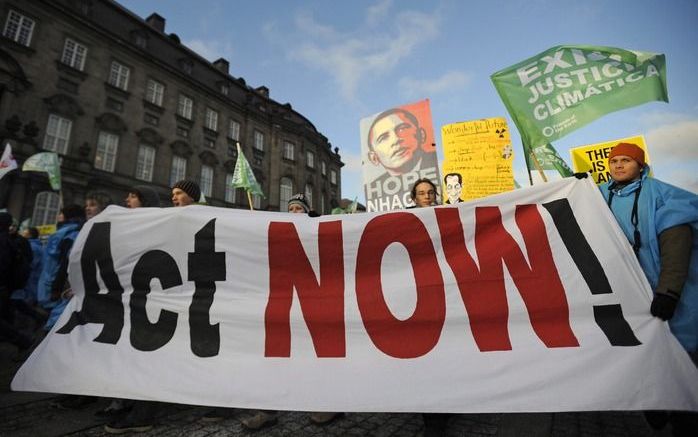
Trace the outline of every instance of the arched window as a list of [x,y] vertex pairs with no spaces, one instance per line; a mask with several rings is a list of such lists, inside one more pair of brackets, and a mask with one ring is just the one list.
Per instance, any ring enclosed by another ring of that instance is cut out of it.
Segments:
[[232,187],[233,178],[233,174],[230,173],[226,174],[225,189],[225,201],[229,203],[236,203],[236,188]]
[[305,186],[304,194],[306,198],[306,200],[310,208],[313,209],[313,188],[312,184],[307,183]]
[[279,206],[281,211],[286,211],[288,201],[293,195],[293,182],[290,178],[286,177],[282,177],[280,180],[280,204]]
[[35,201],[32,219],[32,226],[37,226],[56,223],[57,216],[59,211],[59,196],[57,193],[50,191],[44,191],[37,194]]

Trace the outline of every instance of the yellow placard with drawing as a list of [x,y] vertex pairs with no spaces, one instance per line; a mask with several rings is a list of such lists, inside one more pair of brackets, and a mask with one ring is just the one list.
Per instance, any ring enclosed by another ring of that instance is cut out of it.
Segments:
[[513,168],[512,170],[513,153],[508,126],[504,118],[499,117],[447,124],[441,128],[444,157],[442,168],[442,191],[444,204],[451,204],[512,190],[514,189]]
[[629,137],[605,142],[581,146],[570,149],[570,155],[574,172],[590,172],[594,182],[598,185],[602,184],[610,180],[610,172],[608,166],[608,155],[613,147],[622,142],[635,144],[644,150],[646,163],[650,163],[648,150],[643,135]]

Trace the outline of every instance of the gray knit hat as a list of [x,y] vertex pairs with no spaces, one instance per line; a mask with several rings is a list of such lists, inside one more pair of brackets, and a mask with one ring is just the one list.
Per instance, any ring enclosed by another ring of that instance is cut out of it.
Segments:
[[290,198],[288,202],[288,206],[295,204],[300,205],[307,214],[310,210],[310,208],[307,202],[305,195],[301,193],[299,193],[294,195]]
[[172,189],[178,188],[185,192],[192,198],[194,202],[198,202],[201,196],[201,192],[199,187],[197,183],[193,181],[189,180],[181,180],[173,185]]

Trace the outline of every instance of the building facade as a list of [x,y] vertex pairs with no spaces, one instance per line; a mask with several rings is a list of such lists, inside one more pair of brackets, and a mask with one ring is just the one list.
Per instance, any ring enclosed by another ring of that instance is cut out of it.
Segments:
[[[230,75],[228,61],[222,58],[211,63],[181,44],[176,34],[165,32],[165,19],[155,13],[144,20],[111,0],[0,0],[0,132],[1,148],[9,141],[19,165],[29,156],[44,150],[58,152],[61,162],[63,204],[82,203],[88,191],[103,191],[120,203],[133,185],[150,185],[159,192],[164,205],[169,205],[170,188],[175,181],[186,178],[198,181],[209,205],[248,208],[248,200],[244,190],[230,188],[239,143],[262,187],[266,198],[254,197],[255,209],[285,210],[287,199],[296,192],[304,192],[317,212],[328,213],[341,198],[340,155],[310,121],[287,104],[273,101],[266,86],[250,87],[243,78]],[[59,203],[59,193],[51,190],[44,173],[13,171],[0,180],[0,208],[6,207],[15,217],[31,218],[34,225],[54,223]]]

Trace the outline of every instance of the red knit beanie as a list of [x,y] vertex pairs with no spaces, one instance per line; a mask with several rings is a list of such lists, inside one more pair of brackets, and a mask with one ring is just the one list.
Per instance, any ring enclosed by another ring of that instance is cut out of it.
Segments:
[[631,143],[619,143],[612,149],[608,157],[609,161],[613,157],[621,155],[630,157],[639,163],[641,167],[645,167],[645,155],[643,149],[636,145]]

